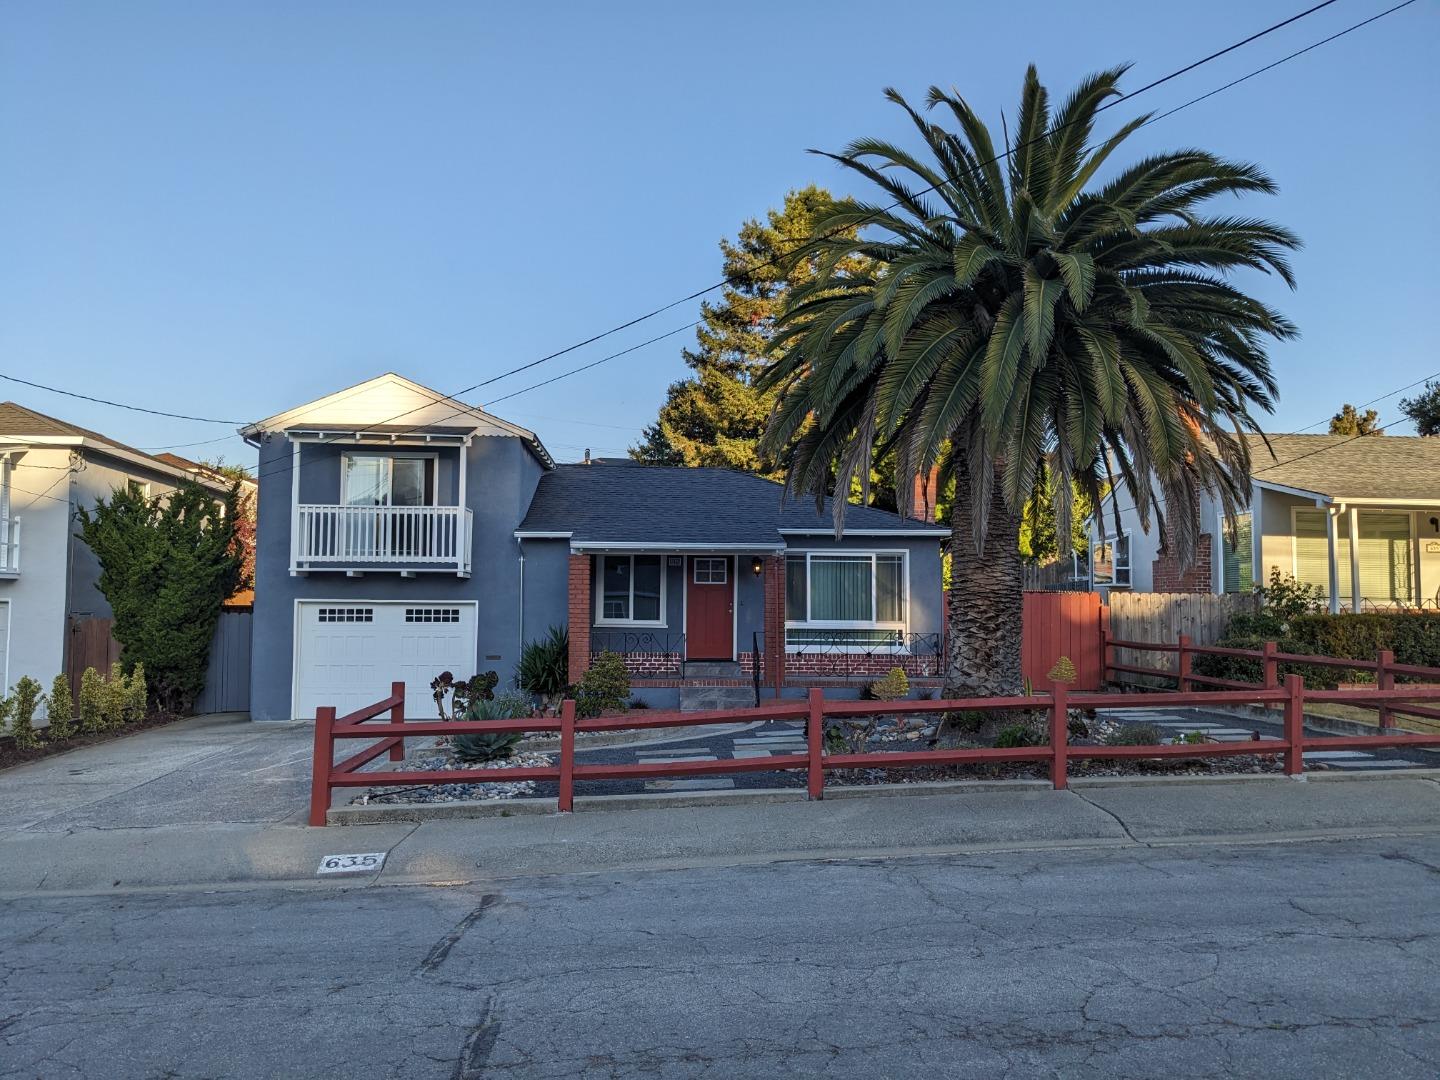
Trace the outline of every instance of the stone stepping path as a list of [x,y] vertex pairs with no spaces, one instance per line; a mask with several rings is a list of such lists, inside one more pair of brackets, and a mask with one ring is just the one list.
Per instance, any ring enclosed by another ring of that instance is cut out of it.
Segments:
[[[1107,719],[1120,720],[1140,718],[1156,726],[1179,734],[1195,731],[1221,742],[1235,742],[1254,741],[1254,729],[1228,727],[1210,722],[1188,722],[1173,714],[1140,710],[1101,712]],[[1413,762],[1390,759],[1379,759],[1369,752],[1350,750],[1334,751],[1308,751],[1303,753],[1303,760],[1339,769],[1362,770],[1380,770],[1416,767]],[[1280,741],[1279,737],[1261,733],[1259,741]]]
[[[651,792],[665,792],[732,789],[736,786],[732,777],[691,777],[687,778],[656,778],[644,782],[644,790]],[[716,755],[702,752],[687,753],[672,751],[643,751],[637,751],[637,760],[647,764],[661,764],[712,761],[718,760]]]

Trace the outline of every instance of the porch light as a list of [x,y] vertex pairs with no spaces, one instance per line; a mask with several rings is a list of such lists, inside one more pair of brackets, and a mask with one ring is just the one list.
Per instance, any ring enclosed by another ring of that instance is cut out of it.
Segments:
[[759,556],[754,556],[752,559],[751,568],[754,575],[759,576],[763,573],[763,559]]

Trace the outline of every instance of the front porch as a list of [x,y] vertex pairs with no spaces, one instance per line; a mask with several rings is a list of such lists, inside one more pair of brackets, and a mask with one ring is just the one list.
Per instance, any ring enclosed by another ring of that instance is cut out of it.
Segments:
[[1267,573],[1275,568],[1318,590],[1329,613],[1385,611],[1440,610],[1440,508],[1429,502],[1361,499],[1329,501],[1298,490],[1280,491],[1272,487],[1263,491],[1262,528],[1257,540],[1261,566]]
[[[839,627],[810,624],[803,584],[787,578],[787,560],[802,574],[814,573],[799,555],[782,551],[572,551],[569,566],[570,679],[575,682],[599,655],[608,651],[622,656],[637,697],[664,708],[686,699],[686,691],[729,690],[735,701],[802,696],[808,687],[832,688],[838,697],[855,696],[868,684],[897,667],[905,672],[916,692],[940,688],[943,674],[943,636],[939,632],[916,633],[903,626],[876,626],[873,572],[874,556],[845,553],[847,575],[866,586],[860,600],[871,605],[870,612],[854,611],[867,625]],[[908,594],[889,600],[900,614],[908,612]],[[897,588],[908,591],[908,578],[896,574]],[[696,700],[716,696],[690,693]]]

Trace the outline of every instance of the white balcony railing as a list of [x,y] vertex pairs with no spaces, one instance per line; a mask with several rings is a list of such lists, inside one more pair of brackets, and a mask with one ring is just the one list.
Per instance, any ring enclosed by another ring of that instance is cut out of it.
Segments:
[[297,522],[292,551],[292,569],[450,569],[468,576],[471,566],[472,511],[456,506],[362,506],[301,504],[297,509]]
[[20,545],[21,523],[18,518],[0,518],[0,577],[17,577],[20,572]]

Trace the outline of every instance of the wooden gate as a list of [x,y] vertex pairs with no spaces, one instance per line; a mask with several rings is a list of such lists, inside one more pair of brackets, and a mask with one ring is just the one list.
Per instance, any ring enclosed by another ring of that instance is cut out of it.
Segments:
[[1104,610],[1100,595],[1094,592],[1025,592],[1023,603],[1022,673],[1036,691],[1047,691],[1052,684],[1046,675],[1061,656],[1068,657],[1076,669],[1077,679],[1069,687],[1074,690],[1098,690],[1102,688],[1101,622]]
[[89,666],[102,675],[108,673],[111,663],[121,659],[121,647],[112,634],[112,619],[107,617],[70,616],[68,620],[68,642],[66,670],[71,685],[73,700],[78,701],[82,674]]

